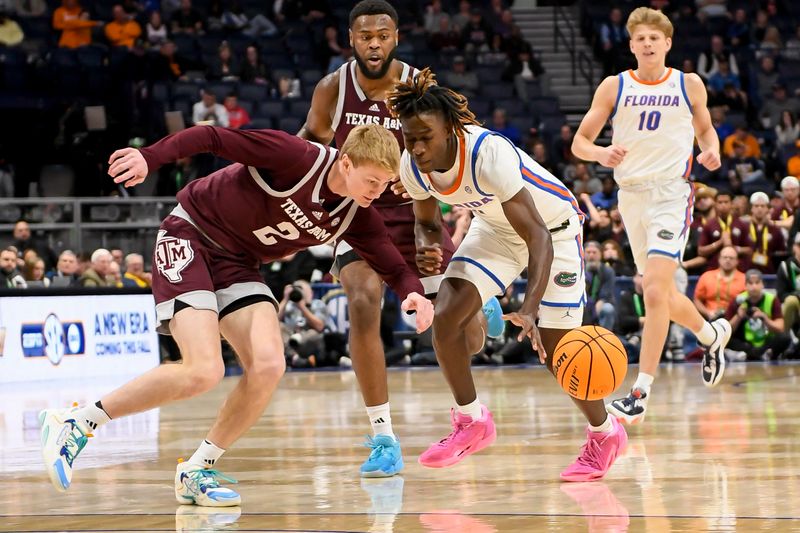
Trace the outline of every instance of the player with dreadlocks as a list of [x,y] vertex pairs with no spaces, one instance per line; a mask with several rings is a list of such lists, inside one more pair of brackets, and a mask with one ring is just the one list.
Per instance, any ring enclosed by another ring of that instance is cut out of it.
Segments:
[[[418,267],[423,271],[436,272],[442,263],[441,241],[443,233],[438,201],[470,209],[476,217],[445,271],[435,306],[433,337],[436,356],[457,403],[451,415],[453,430],[447,437],[429,447],[418,459],[426,467],[448,467],[491,444],[497,435],[490,410],[479,401],[470,368],[470,356],[480,350],[485,337],[479,313],[481,306],[496,294],[501,294],[527,268],[528,282],[522,309],[503,317],[522,328],[519,339],[529,338],[540,359],[552,372],[554,348],[565,333],[581,325],[585,300],[582,237],[583,216],[573,195],[561,182],[503,136],[479,126],[462,95],[436,84],[435,76],[426,68],[416,78],[398,84],[387,100],[388,108],[401,122],[405,144],[400,173],[403,186],[414,201]],[[589,481],[602,478],[628,442],[624,428],[606,412],[603,401],[575,401],[589,423],[588,440],[577,460],[560,474],[566,481]]]
[[[297,136],[326,145],[333,140],[342,147],[351,131],[360,124],[380,124],[395,135],[402,151],[403,141],[398,120],[391,117],[385,103],[387,93],[398,83],[412,78],[419,71],[395,57],[398,44],[398,16],[394,7],[384,0],[362,0],[352,8],[349,18],[349,37],[355,58],[321,80],[315,89],[306,122]],[[362,477],[388,477],[399,473],[404,466],[399,440],[392,425],[385,357],[380,331],[380,321],[384,287],[380,277],[356,250],[344,239],[337,243],[332,271],[339,279],[345,292],[348,304],[350,353],[373,433],[367,440],[369,455],[359,469]],[[414,224],[412,201],[388,189],[373,203],[388,230],[391,243],[403,256],[409,266],[416,271]],[[494,299],[487,303],[486,311],[489,335],[501,336],[504,327],[499,303]],[[426,296],[435,297],[442,276],[419,273]],[[447,263],[455,248],[447,234],[442,242],[443,266]]]

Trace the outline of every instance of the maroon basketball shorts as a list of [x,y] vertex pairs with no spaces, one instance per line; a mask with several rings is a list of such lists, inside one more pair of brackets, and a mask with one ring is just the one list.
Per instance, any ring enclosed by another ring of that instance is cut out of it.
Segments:
[[[435,295],[443,278],[442,274],[433,276],[425,276],[418,270],[415,259],[416,253],[416,245],[414,227],[415,220],[412,203],[394,206],[375,206],[382,217],[392,242],[399,251],[412,271],[418,274],[427,295]],[[344,267],[354,262],[363,260],[351,246],[344,241],[339,241],[336,246],[334,262],[330,272],[337,277]],[[444,256],[441,271],[444,272],[454,252],[454,247],[448,232],[444,228],[442,247]]]
[[266,285],[259,271],[260,262],[244,254],[233,254],[212,243],[201,231],[190,222],[190,218],[179,207],[161,223],[154,251],[152,291],[155,299],[159,333],[169,334],[169,320],[181,309],[189,307],[217,312],[221,318],[229,313],[258,301],[269,301],[278,307],[274,296]]

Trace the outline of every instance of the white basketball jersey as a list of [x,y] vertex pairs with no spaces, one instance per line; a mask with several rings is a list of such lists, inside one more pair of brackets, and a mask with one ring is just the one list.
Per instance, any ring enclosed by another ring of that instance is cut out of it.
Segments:
[[632,69],[618,74],[619,86],[615,106],[610,118],[613,129],[612,142],[626,148],[628,152],[622,163],[614,169],[614,177],[621,188],[682,176],[687,179],[691,171],[694,130],[692,123],[692,109],[686,92],[683,72],[670,68],[662,79],[654,82],[646,82],[637,78]]
[[468,126],[465,136],[459,139],[458,153],[454,167],[443,173],[422,174],[416,166],[407,150],[403,153],[400,172],[402,182],[410,196],[417,201],[433,197],[450,205],[470,209],[476,217],[478,222],[486,225],[501,236],[522,241],[506,217],[501,204],[509,200],[523,188],[528,190],[540,215],[550,230],[558,229],[573,216],[583,216],[574,197],[565,185],[507,139],[499,134],[477,126]]

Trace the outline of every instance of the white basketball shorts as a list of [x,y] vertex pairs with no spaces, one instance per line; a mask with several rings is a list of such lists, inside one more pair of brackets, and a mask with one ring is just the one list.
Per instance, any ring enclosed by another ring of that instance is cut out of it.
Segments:
[[693,184],[682,178],[676,178],[670,180],[640,187],[621,189],[618,194],[618,205],[629,240],[634,260],[639,273],[644,273],[647,257],[655,255],[671,258],[677,262],[681,262],[689,234],[693,211],[694,191]]
[[[474,218],[467,234],[455,253],[444,274],[444,278],[458,278],[470,281],[478,290],[484,304],[493,296],[502,295],[508,287],[528,265],[528,248],[521,239],[512,241],[499,235],[478,218]],[[548,284],[541,303],[539,313],[539,328],[572,329],[581,325],[585,300],[585,287],[582,236],[582,223],[577,215],[573,215],[565,228],[552,234],[554,254]]]

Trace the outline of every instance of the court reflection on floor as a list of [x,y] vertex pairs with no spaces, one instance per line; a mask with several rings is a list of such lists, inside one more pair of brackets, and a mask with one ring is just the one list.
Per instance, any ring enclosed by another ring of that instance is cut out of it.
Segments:
[[197,446],[225,394],[236,382],[229,379],[209,395],[108,424],[100,430],[79,459],[71,489],[60,495],[51,488],[40,462],[35,414],[40,408],[93,398],[114,384],[102,384],[82,395],[80,387],[50,384],[0,392],[0,502],[0,531],[40,530],[81,531],[100,528],[111,531],[166,529],[315,530],[397,532],[567,531],[783,530],[800,518],[795,505],[800,499],[800,456],[795,436],[800,433],[800,404],[796,400],[798,365],[731,365],[721,386],[708,390],[700,382],[696,365],[662,367],[646,423],[629,428],[629,448],[601,483],[564,484],[557,475],[577,454],[586,430],[565,396],[541,368],[475,369],[481,399],[493,409],[498,430],[497,443],[449,469],[426,469],[415,460],[448,425],[451,396],[439,372],[422,370],[390,371],[394,425],[403,446],[407,466],[399,477],[362,480],[358,475],[364,431],[368,429],[352,372],[289,373],[273,403],[254,428],[226,453],[218,468],[238,480],[243,502],[242,508],[210,510],[175,504],[172,486],[176,459]]

